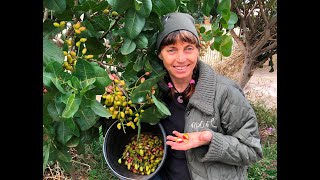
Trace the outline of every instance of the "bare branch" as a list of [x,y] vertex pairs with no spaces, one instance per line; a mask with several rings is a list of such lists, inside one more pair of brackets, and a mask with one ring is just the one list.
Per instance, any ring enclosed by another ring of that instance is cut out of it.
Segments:
[[273,16],[269,23],[267,28],[271,28],[276,22],[277,24],[277,14],[274,16]]
[[260,51],[260,54],[262,54],[277,47],[277,41],[274,42],[268,46],[264,48]]
[[261,0],[258,0],[260,11],[261,14],[265,22],[265,26],[267,27],[269,23],[267,18],[265,14],[264,8],[263,7],[263,3],[262,5]]
[[231,35],[238,45],[238,46],[242,52],[246,52],[245,46],[241,39],[240,40],[239,35],[238,37],[232,28],[230,31],[229,31]]
[[253,53],[253,54],[257,54],[266,43],[267,41],[270,37],[270,29],[268,28],[266,28],[264,34],[264,36],[262,36],[257,44],[259,44],[254,48]]
[[242,14],[235,1],[236,0],[232,0],[232,4],[233,3],[238,15],[239,15],[241,19],[244,18],[244,14]]
[[43,23],[48,17],[48,10],[49,9],[45,8],[44,12]]
[[246,20],[248,18],[251,13],[253,16],[253,12],[256,7],[257,3],[256,1],[251,9],[249,9],[249,11],[245,18]]

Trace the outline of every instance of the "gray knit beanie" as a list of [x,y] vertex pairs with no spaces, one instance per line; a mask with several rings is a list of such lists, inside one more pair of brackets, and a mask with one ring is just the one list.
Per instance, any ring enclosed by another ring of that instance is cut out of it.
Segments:
[[195,35],[199,42],[199,37],[196,29],[195,24],[194,18],[190,15],[185,13],[175,12],[168,14],[162,18],[163,30],[164,31],[159,32],[157,38],[156,49],[158,52],[161,43],[164,38],[169,34],[174,31],[179,30],[185,30],[189,31]]

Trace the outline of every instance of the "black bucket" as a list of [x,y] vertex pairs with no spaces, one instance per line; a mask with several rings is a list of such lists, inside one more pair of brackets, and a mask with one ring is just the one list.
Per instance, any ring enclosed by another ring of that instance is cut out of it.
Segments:
[[103,150],[104,157],[108,166],[113,173],[118,177],[123,180],[147,180],[151,178],[158,173],[164,162],[167,152],[166,138],[166,134],[160,122],[155,125],[152,125],[148,123],[141,123],[141,133],[145,132],[150,133],[153,135],[157,135],[162,141],[164,146],[163,156],[160,163],[155,171],[148,175],[142,175],[134,173],[128,170],[126,166],[118,163],[118,159],[121,157],[126,145],[127,145],[132,137],[138,133],[137,128],[133,129],[129,127],[125,129],[126,133],[125,134],[121,128],[121,130],[117,129],[117,125],[118,121],[115,121],[108,129],[104,137]]

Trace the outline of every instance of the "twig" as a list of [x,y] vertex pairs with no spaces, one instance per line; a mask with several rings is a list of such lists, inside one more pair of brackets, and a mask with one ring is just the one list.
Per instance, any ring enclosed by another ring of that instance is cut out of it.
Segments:
[[87,166],[91,171],[91,166],[87,164],[73,160],[71,160],[71,162],[80,164],[81,165]]

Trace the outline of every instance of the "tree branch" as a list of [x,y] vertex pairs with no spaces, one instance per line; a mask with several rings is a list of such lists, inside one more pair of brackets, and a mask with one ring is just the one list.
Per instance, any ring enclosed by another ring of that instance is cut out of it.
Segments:
[[238,17],[239,15],[241,19],[245,17],[244,16],[241,12],[236,3],[235,0],[232,0],[232,4],[233,3],[238,15]]
[[269,23],[267,28],[271,28],[276,22],[277,24],[277,13],[276,15],[272,17]]
[[262,54],[277,47],[277,41],[274,42],[268,46],[264,48],[260,51],[261,53]]
[[48,10],[49,9],[45,8],[44,12],[43,23],[48,17]]
[[262,5],[261,0],[258,0],[260,12],[265,22],[265,27],[267,27],[269,23],[267,18],[265,14],[264,8],[263,7],[263,3]]
[[105,32],[101,35],[99,39],[101,40],[102,39],[109,33],[111,29],[113,29],[115,25],[116,25],[120,18],[120,16],[118,16],[115,21],[113,25],[111,26],[113,27],[111,27]]
[[241,39],[240,40],[239,35],[238,37],[232,28],[230,31],[229,31],[231,35],[238,45],[239,49],[243,52],[244,55],[246,52],[245,46]]
[[[257,54],[262,48],[266,43],[267,41],[270,37],[270,29],[268,28],[266,28],[264,34],[260,39],[253,51],[253,54]],[[256,56],[254,55],[254,57],[258,57]]]

